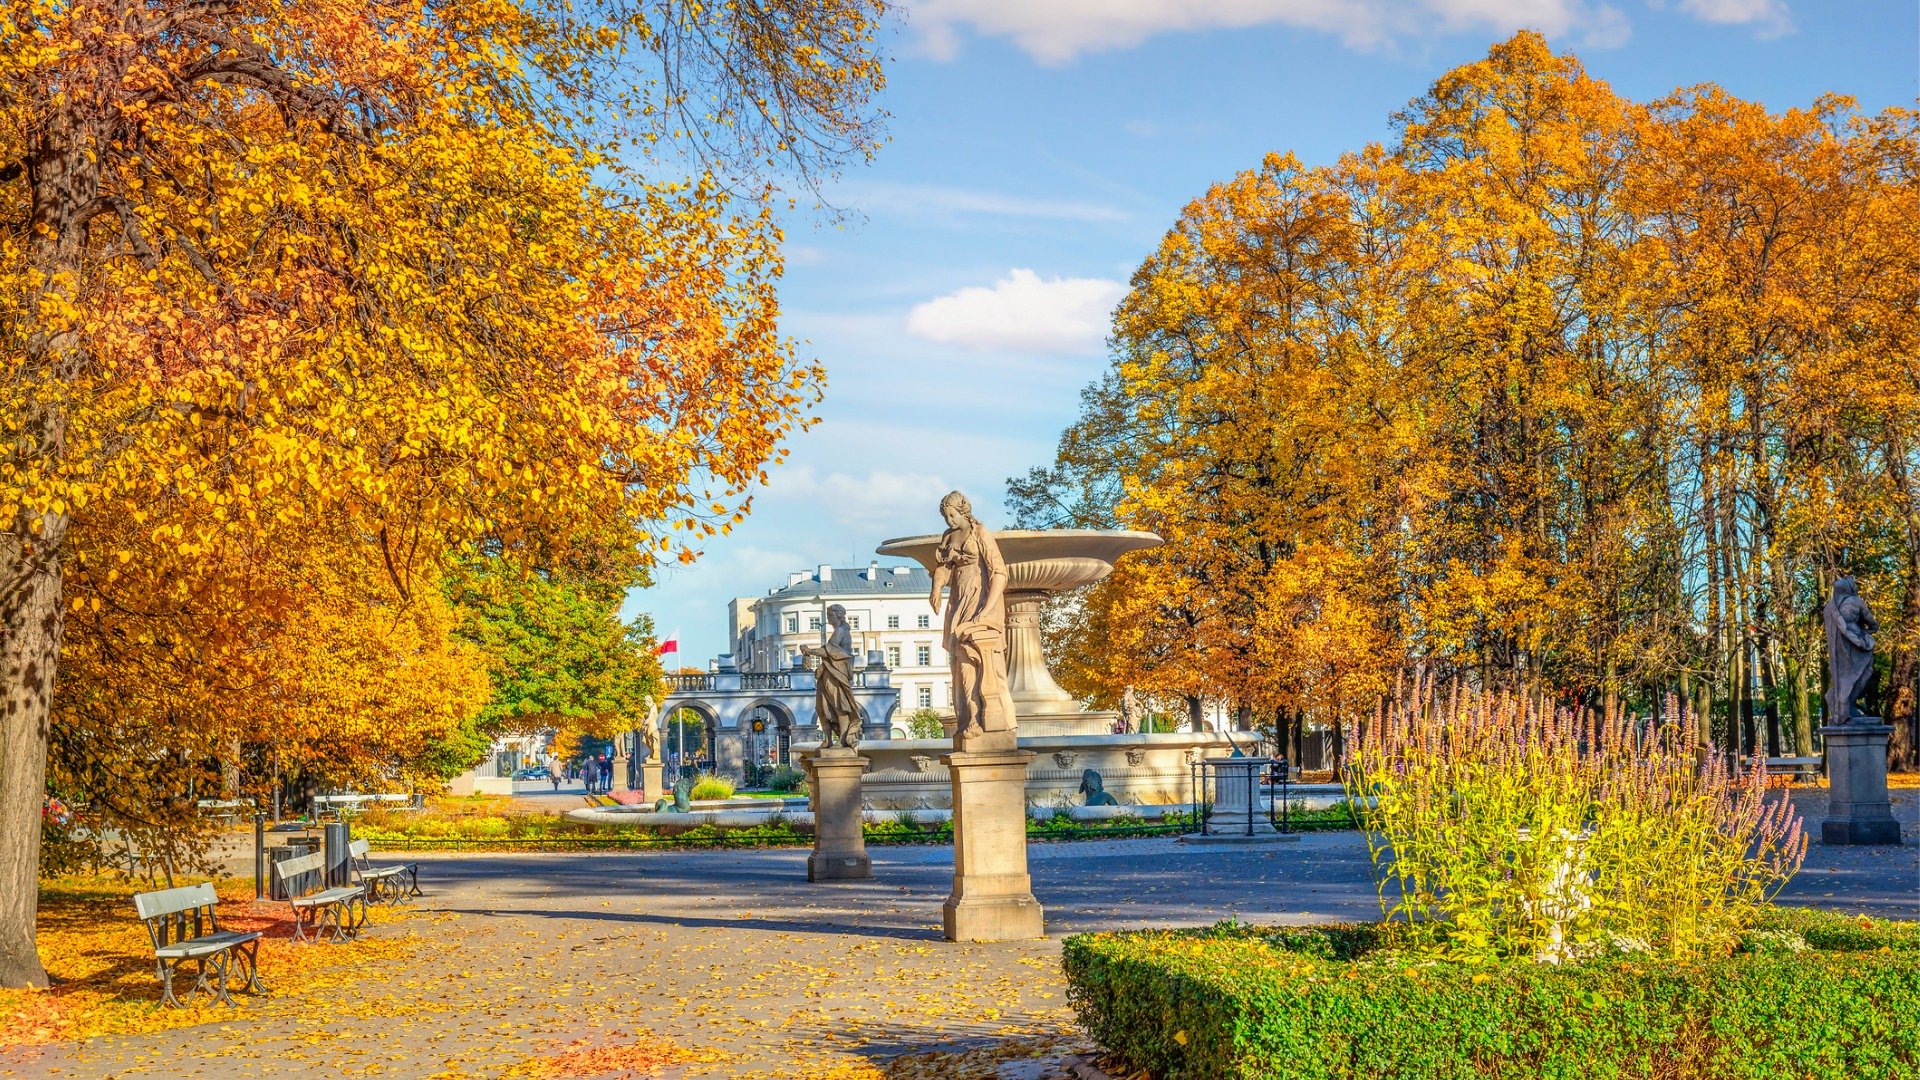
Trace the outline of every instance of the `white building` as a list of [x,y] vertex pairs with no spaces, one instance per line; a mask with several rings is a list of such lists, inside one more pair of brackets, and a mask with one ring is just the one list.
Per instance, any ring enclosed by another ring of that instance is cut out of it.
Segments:
[[929,604],[931,577],[920,565],[885,566],[873,561],[867,567],[839,568],[823,564],[813,571],[793,571],[784,586],[771,589],[766,597],[734,599],[729,608],[734,661],[742,672],[777,672],[803,666],[800,647],[825,643],[827,606],[838,603],[846,609],[855,649],[891,670],[891,684],[900,690],[900,714],[894,718],[894,737],[905,737],[904,716],[920,708],[949,709],[952,703],[951,676],[941,637],[940,615]]

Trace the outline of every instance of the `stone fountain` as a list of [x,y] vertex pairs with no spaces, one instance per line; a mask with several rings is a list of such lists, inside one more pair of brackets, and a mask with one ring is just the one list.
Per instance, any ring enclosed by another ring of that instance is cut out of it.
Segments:
[[[1008,675],[1021,737],[1111,734],[1117,712],[1083,710],[1077,699],[1057,685],[1045,662],[1040,624],[1042,603],[1048,596],[1098,582],[1112,573],[1116,559],[1129,552],[1159,546],[1162,538],[1150,532],[1107,530],[1006,530],[993,533],[1007,567]],[[933,570],[939,534],[890,540],[877,547],[878,554],[912,559]]]

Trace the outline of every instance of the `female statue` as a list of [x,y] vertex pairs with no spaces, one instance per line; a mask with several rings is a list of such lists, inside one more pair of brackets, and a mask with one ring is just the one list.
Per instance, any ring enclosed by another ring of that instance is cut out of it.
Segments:
[[802,646],[802,653],[819,659],[816,675],[816,719],[821,729],[823,750],[838,747],[852,749],[857,745],[861,731],[861,710],[854,697],[851,676],[852,642],[844,607],[835,603],[826,610],[831,632],[824,646]]
[[1842,576],[1835,581],[1830,599],[1822,614],[1829,648],[1830,681],[1826,705],[1826,723],[1833,725],[1845,725],[1861,714],[1855,704],[1872,677],[1877,621],[1859,594],[1852,576]]
[[962,752],[1016,749],[1015,712],[1007,677],[1004,593],[1009,574],[994,537],[972,514],[967,497],[955,490],[942,499],[940,511],[948,526],[937,549],[930,601],[935,611],[942,609],[942,589],[950,587],[944,622],[944,644],[950,656],[956,715],[955,747]]

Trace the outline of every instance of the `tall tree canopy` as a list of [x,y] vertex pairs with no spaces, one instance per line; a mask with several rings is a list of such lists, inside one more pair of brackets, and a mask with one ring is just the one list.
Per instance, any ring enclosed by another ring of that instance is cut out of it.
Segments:
[[1491,685],[1521,684],[1610,712],[1677,691],[1716,716],[1721,740],[1750,748],[1768,735],[1751,702],[1777,710],[1781,741],[1807,754],[1821,673],[1817,611],[1836,572],[1853,570],[1886,621],[1891,713],[1910,728],[1920,643],[1920,455],[1912,443],[1920,395],[1920,124],[1908,109],[1863,117],[1839,97],[1776,114],[1705,85],[1645,105],[1624,99],[1525,32],[1444,77],[1395,118],[1396,138],[1315,169],[1279,154],[1196,198],[1137,273],[1114,321],[1114,359],[1052,463],[1010,483],[1015,515],[1030,524],[1106,524],[1159,531],[1168,544],[1136,556],[1082,599],[1088,615],[1054,640],[1080,690],[1112,697],[1127,685],[1165,697],[1208,696],[1277,718],[1358,716],[1408,666]]
[[[398,761],[486,700],[479,658],[453,638],[440,571],[465,550],[549,569],[607,549],[680,559],[747,510],[746,490],[819,395],[821,370],[797,357],[775,329],[778,235],[752,177],[783,169],[808,181],[875,148],[881,65],[873,43],[884,0],[744,0],[723,5],[607,0],[452,1],[22,0],[0,14],[0,296],[7,314],[0,363],[0,986],[44,981],[33,947],[34,881],[48,740],[120,756],[126,776],[178,771],[203,750],[313,710],[300,745],[343,742],[361,725]],[[108,696],[121,664],[159,678],[125,699]],[[58,678],[65,632],[86,678]]]

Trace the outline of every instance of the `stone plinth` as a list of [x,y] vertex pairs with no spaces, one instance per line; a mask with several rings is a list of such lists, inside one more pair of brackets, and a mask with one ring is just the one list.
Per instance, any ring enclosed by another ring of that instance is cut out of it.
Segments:
[[833,748],[804,755],[801,760],[808,776],[815,827],[813,849],[808,860],[808,881],[864,879],[871,877],[871,862],[864,845],[862,802],[862,776],[870,761],[851,748]]
[[1900,824],[1892,817],[1886,770],[1886,753],[1891,727],[1872,717],[1858,717],[1848,724],[1823,726],[1830,786],[1829,816],[1822,822],[1822,842],[1831,845],[1885,845],[1901,843]]
[[642,786],[649,802],[668,797],[665,786],[663,765],[658,757],[649,757],[642,764]]
[[623,733],[613,740],[614,751],[608,763],[608,777],[605,782],[609,792],[616,790],[628,790],[631,785],[630,759],[626,752],[627,736]]
[[1271,823],[1262,801],[1262,779],[1275,760],[1267,757],[1225,757],[1205,759],[1204,763],[1212,776],[1212,805],[1202,835],[1182,837],[1184,843],[1272,843],[1298,840],[1297,834],[1281,834]]
[[1025,787],[1027,767],[1035,755],[1027,751],[959,752],[941,757],[952,782],[955,864],[952,891],[942,908],[945,939],[955,941],[1000,941],[1041,937],[1045,934],[1043,908],[1033,896],[1027,862]]

